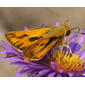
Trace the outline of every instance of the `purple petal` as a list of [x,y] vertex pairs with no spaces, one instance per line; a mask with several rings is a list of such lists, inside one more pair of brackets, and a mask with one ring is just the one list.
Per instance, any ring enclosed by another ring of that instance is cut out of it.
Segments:
[[72,36],[72,40],[71,38],[69,45],[73,53],[75,53],[80,50],[81,47],[80,44],[76,43],[77,38],[78,40],[78,36],[77,32],[74,32]]
[[19,72],[15,74],[14,77],[19,77],[23,75],[21,74],[20,74]]
[[15,62],[11,62],[11,64],[21,65],[25,65],[31,68],[36,69],[43,69],[47,68],[47,67],[39,65],[37,63],[37,66],[35,62],[35,64],[33,63],[21,61],[13,61]]
[[81,60],[85,59],[85,49],[79,53],[79,54]]
[[34,65],[36,66],[30,65],[29,66],[30,68],[39,69],[46,69],[47,67],[42,66],[38,66]]
[[84,30],[83,28],[82,33],[84,33],[84,34],[81,34],[78,42],[81,46],[83,43],[85,38],[85,28]]
[[7,43],[3,41],[2,40],[2,44],[4,45],[0,46],[1,47],[4,49],[5,49],[7,55],[8,54],[9,56],[9,53],[13,55],[14,56],[15,55],[24,57],[23,56],[23,54],[15,49]]
[[85,77],[85,73],[81,75],[83,76],[84,77]]
[[79,51],[81,47],[82,46],[77,43],[71,42],[70,43],[69,45],[73,53],[75,53]]
[[3,41],[0,42],[2,42],[2,46],[8,51],[14,49],[15,50],[11,45]]
[[70,48],[68,48],[65,46],[63,46],[63,51],[66,52],[66,51],[70,52]]
[[63,73],[65,71],[61,69],[60,71],[59,69],[59,73]]
[[13,52],[11,49],[11,51],[7,51],[6,54],[9,56],[20,56],[17,52]]
[[11,64],[22,65],[26,65],[30,64],[30,63],[22,61],[14,61],[9,64]]
[[0,58],[0,61],[12,60],[20,60],[17,58],[12,57],[10,58]]
[[81,35],[85,35],[85,31],[85,29],[82,29],[82,33],[84,33],[84,34]]
[[84,41],[85,37],[85,35],[81,35],[79,39],[78,44],[82,45]]
[[73,73],[68,73],[69,77],[72,77],[73,75]]
[[28,30],[28,26],[24,26],[24,29],[25,31]]
[[24,70],[23,70],[14,75],[14,77],[18,77],[26,73],[27,73],[33,69],[26,69]]
[[60,26],[60,22],[58,21],[57,21],[54,26],[56,27]]
[[58,77],[62,77],[62,74],[59,74],[59,73],[55,76]]
[[15,74],[14,77],[20,77],[21,75],[19,72]]
[[12,47],[7,43],[3,41],[1,41],[2,44],[5,49],[8,49]]
[[15,61],[11,63],[14,64],[18,64],[29,65],[38,65],[38,64],[31,62],[26,62],[22,60],[18,61]]
[[57,67],[55,63],[53,62],[51,62],[51,68],[55,71]]
[[52,55],[51,51],[48,51],[46,55],[47,55],[47,59],[49,57],[52,57]]
[[46,75],[50,72],[51,72],[51,69],[43,69],[45,70],[41,70],[36,76],[37,77],[45,76]]
[[6,51],[0,51],[0,54],[6,54]]
[[55,77],[56,73],[57,72],[52,72],[48,74],[48,77]]
[[77,32],[74,32],[72,36],[72,40],[71,38],[70,42],[75,42],[77,40],[78,36]]
[[59,47],[55,47],[54,50],[59,50]]
[[21,69],[25,67],[25,65],[21,65],[15,69],[17,70]]
[[85,70],[82,70],[84,71],[74,73],[73,77],[85,77],[83,74],[85,74]]
[[68,73],[64,73],[63,72],[62,77],[69,77]]

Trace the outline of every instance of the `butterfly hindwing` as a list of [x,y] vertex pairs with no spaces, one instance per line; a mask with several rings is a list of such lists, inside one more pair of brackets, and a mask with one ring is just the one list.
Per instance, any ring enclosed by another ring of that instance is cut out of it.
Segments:
[[60,44],[60,41],[64,40],[62,39],[64,38],[51,37],[49,38],[48,38],[40,40],[27,48],[27,49],[24,50],[23,54],[25,55],[25,59],[26,61],[31,60],[32,61],[33,59],[33,61],[41,59],[47,52],[55,46]]

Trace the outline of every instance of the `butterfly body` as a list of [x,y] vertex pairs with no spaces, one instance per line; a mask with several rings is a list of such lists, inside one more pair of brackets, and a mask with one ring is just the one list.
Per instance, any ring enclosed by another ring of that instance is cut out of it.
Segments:
[[70,30],[70,28],[65,25],[61,25],[57,27],[47,27],[39,28],[31,29],[24,31],[20,31],[10,32],[6,34],[6,37],[11,44],[17,49],[24,54],[25,58],[25,61],[35,61],[41,59],[47,52],[53,48],[53,47],[58,46],[63,43],[64,37],[66,33],[66,32]]

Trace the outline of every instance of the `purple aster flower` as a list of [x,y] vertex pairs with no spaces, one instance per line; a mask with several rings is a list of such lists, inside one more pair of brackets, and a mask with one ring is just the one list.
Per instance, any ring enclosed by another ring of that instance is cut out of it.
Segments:
[[2,45],[0,47],[1,47],[5,50],[3,51],[1,51],[0,54],[5,54],[7,55],[3,58],[0,58],[0,61],[7,60],[11,60],[10,64],[13,64],[18,65],[18,68],[15,69],[20,71],[14,76],[22,76],[23,74],[27,74],[27,76],[32,77],[85,77],[85,49],[82,49],[84,41],[85,34],[84,36],[85,29],[83,30],[81,31],[83,31],[83,35],[81,34],[78,38],[78,33],[74,32],[72,37],[70,41],[65,43],[64,45],[60,47],[56,47],[52,50],[47,53],[44,57],[44,58],[38,61],[32,62],[33,61],[27,62],[24,61],[24,57],[23,54],[16,49],[12,47],[12,46],[7,43],[3,41],[2,40]]

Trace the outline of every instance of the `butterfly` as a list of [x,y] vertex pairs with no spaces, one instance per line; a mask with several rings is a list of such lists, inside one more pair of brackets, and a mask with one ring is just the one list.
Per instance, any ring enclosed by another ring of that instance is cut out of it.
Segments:
[[46,27],[34,28],[26,30],[21,31],[17,31],[5,33],[7,34],[5,35],[7,39],[11,44],[11,45],[21,52],[22,52],[24,56],[24,60],[27,61],[36,61],[42,59],[47,52],[52,49],[56,46],[58,46],[62,44],[64,40],[64,37],[69,35],[70,33],[71,32],[69,27],[65,25],[59,25],[61,26]]

